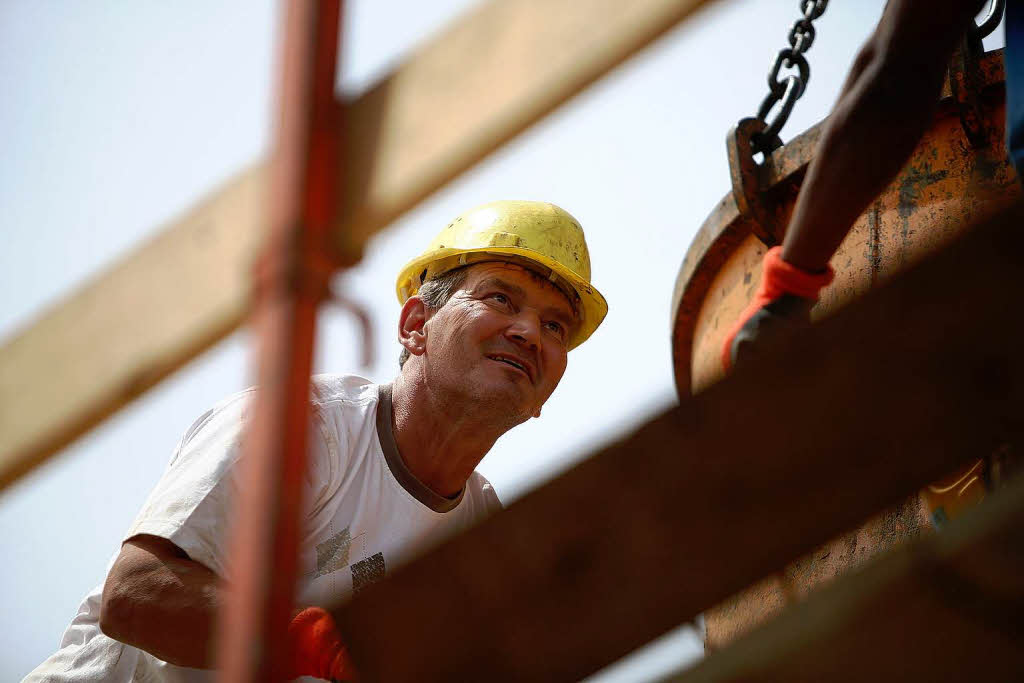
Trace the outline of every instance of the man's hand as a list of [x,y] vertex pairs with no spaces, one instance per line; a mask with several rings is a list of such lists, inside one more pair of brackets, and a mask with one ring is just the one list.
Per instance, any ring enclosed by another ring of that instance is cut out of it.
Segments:
[[291,677],[310,676],[335,681],[357,681],[356,673],[333,619],[327,611],[318,607],[309,607],[298,613],[289,626],[288,633],[292,652]]
[[728,371],[738,363],[749,359],[769,340],[793,328],[809,322],[809,311],[816,301],[820,290],[831,282],[835,274],[830,267],[820,273],[809,273],[781,259],[781,247],[774,247],[765,254],[761,284],[753,299],[728,332],[722,346],[721,357],[724,368]]

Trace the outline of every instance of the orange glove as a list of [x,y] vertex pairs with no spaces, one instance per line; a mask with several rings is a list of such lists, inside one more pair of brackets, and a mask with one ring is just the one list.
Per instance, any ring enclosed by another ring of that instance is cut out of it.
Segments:
[[355,670],[332,617],[326,610],[318,607],[309,607],[298,613],[287,628],[292,652],[291,677],[310,676],[333,681],[357,681]]
[[926,487],[922,492],[923,497],[935,528],[941,529],[952,520],[961,517],[966,511],[979,503],[985,498],[989,487],[987,480],[985,462],[980,459],[956,473]]
[[768,250],[763,259],[763,273],[760,286],[751,302],[727,333],[721,351],[721,360],[726,371],[731,370],[739,355],[745,352],[747,347],[762,338],[774,328],[784,325],[795,316],[808,317],[810,308],[817,299],[820,290],[832,281],[835,273],[830,266],[823,273],[809,273],[781,259],[781,247],[777,246]]

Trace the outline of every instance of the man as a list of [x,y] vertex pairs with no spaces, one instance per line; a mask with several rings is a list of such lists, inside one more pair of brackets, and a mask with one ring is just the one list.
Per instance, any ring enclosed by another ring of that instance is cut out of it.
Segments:
[[[724,340],[721,357],[726,370],[753,357],[766,339],[809,320],[809,312],[822,288],[832,281],[833,273],[829,261],[859,216],[900,171],[933,118],[947,65],[958,42],[973,26],[973,18],[987,3],[983,0],[890,0],[876,29],[859,52],[825,128],[802,187],[782,245],[769,250],[763,260],[762,283],[752,302],[735,322]],[[1020,57],[1024,35],[1024,7],[1015,0],[1008,0],[1006,11],[1007,136],[1010,155],[1020,171],[1024,158],[1024,64]],[[931,486],[925,495],[937,525],[983,495],[979,461],[941,485]]]
[[[589,338],[608,312],[605,300],[590,284],[589,256],[580,224],[564,210],[547,202],[494,202],[458,216],[399,276],[401,371],[392,384],[378,386],[355,376],[319,376],[312,382],[309,466],[304,488],[304,511],[297,592],[300,610],[288,629],[295,653],[291,673],[348,681],[356,676],[328,612],[318,607],[333,604],[378,578],[411,555],[501,508],[497,496],[475,468],[501,434],[539,413],[565,371],[568,351]],[[64,636],[60,650],[29,675],[26,681],[210,681],[212,624],[231,573],[225,544],[237,489],[237,462],[253,389],[226,400],[202,416],[183,437],[168,468],[129,531],[103,586],[88,596]]]

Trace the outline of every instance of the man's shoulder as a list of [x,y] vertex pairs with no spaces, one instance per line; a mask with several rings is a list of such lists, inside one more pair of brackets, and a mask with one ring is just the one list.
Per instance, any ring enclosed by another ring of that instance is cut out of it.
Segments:
[[[342,374],[321,374],[312,376],[310,398],[314,418],[326,419],[327,415],[346,406],[368,409],[378,401],[378,385],[361,376]],[[250,387],[222,399],[197,418],[186,432],[180,445],[184,445],[191,441],[200,431],[228,427],[238,431],[249,420],[258,388]],[[346,411],[353,415],[355,411]]]
[[478,471],[474,471],[470,476],[466,483],[466,494],[479,499],[484,504],[485,508],[489,512],[494,512],[502,509],[503,507],[492,484]]
[[312,421],[325,431],[325,439],[337,441],[339,446],[351,440],[352,436],[366,434],[373,429],[376,422],[377,407],[380,400],[380,386],[365,378],[356,375],[334,374],[320,374],[312,377],[310,400]]
[[313,376],[311,380],[311,401],[314,406],[322,406],[334,403],[343,403],[358,404],[375,403],[378,399],[378,385],[368,379],[356,375],[346,374],[319,374]]

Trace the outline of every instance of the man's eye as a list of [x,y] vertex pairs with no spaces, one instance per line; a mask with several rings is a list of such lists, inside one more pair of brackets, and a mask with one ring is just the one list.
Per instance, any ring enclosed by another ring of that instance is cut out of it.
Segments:
[[507,296],[501,293],[495,293],[491,295],[492,299],[501,304],[508,304],[509,300]]
[[553,332],[561,338],[564,334],[564,326],[559,323],[555,321],[550,321],[545,324],[547,328]]

